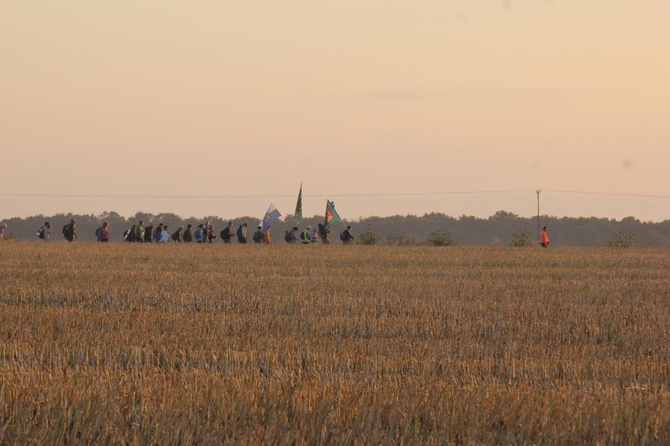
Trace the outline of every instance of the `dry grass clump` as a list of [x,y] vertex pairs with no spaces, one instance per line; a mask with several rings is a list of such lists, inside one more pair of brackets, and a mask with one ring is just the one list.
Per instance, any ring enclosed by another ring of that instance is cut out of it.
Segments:
[[0,244],[0,443],[233,444],[563,444],[567,443],[670,444],[670,312],[670,257],[667,250],[540,249],[323,246],[153,245],[12,242]]

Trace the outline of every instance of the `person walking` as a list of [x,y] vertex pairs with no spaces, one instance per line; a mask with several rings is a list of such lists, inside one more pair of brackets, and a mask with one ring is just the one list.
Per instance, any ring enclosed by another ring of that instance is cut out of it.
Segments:
[[152,238],[154,227],[151,223],[145,228],[144,233],[144,243],[152,243]]
[[330,231],[328,227],[324,224],[319,224],[318,227],[318,232],[322,240],[323,245],[324,244],[330,244],[329,235]]
[[182,232],[184,231],[184,227],[182,226],[180,226],[177,231],[176,231],[172,234],[171,238],[174,242],[181,243],[182,241]]
[[202,227],[203,234],[202,239],[202,243],[208,243],[210,238],[209,229],[209,223],[208,221],[204,223],[203,222]]
[[161,230],[157,241],[160,243],[168,243],[170,239],[170,237],[168,231],[168,226],[166,225],[162,225],[161,223]]
[[132,227],[128,230],[124,232],[124,241],[132,243],[136,241],[136,225],[132,225]]
[[355,243],[355,239],[351,232],[352,226],[348,225],[343,233],[342,240],[344,244],[351,244]]
[[206,242],[209,243],[213,243],[214,239],[218,237],[214,234],[214,228],[212,223],[209,223],[206,227]]
[[262,225],[261,227],[260,224],[257,228],[257,231],[253,234],[252,239],[254,243],[259,244],[263,241]]
[[264,234],[264,243],[266,244],[270,244],[271,242],[271,231],[270,226],[268,226],[265,231]]
[[310,243],[313,244],[317,244],[318,242],[318,233],[317,228],[314,228],[310,235]]
[[544,226],[542,231],[540,234],[540,244],[543,248],[547,248],[549,245],[549,239],[547,231],[548,227]]
[[144,223],[141,219],[135,228],[135,241],[139,243],[144,243],[145,233]]
[[290,234],[290,238],[289,243],[292,244],[298,244],[300,240],[299,233],[298,234],[299,228],[296,226],[294,226]]
[[188,243],[192,242],[193,240],[193,236],[191,231],[192,227],[191,223],[190,225],[189,223],[184,231],[182,238],[183,238],[183,242]]
[[227,227],[222,230],[220,235],[223,242],[226,243],[230,243],[231,239],[233,236],[233,223],[229,222],[227,226]]
[[63,231],[63,235],[65,239],[69,242],[72,242],[78,238],[76,230],[76,220],[72,219],[71,219],[70,223],[64,226]]
[[103,242],[108,242],[111,237],[111,235],[109,231],[109,223],[107,222],[103,222],[101,226],[96,233],[98,236],[98,241]]
[[0,240],[3,240],[5,235],[5,231],[7,227],[8,226],[4,223],[3,222],[0,226]]
[[160,240],[161,234],[163,230],[163,223],[159,223],[159,224],[153,233],[152,238],[154,242],[159,242]]
[[307,228],[303,230],[300,234],[300,239],[303,244],[310,244],[311,242],[311,226],[307,226]]
[[39,230],[37,234],[39,239],[43,239],[47,243],[50,239],[50,233],[51,225],[49,222],[45,222],[44,224]]
[[244,224],[241,224],[236,232],[236,237],[237,235],[238,242],[243,244],[247,242],[246,237],[247,239],[247,227],[248,227],[247,223],[242,223]]
[[197,243],[204,243],[205,241],[204,225],[200,224],[197,228],[194,235]]

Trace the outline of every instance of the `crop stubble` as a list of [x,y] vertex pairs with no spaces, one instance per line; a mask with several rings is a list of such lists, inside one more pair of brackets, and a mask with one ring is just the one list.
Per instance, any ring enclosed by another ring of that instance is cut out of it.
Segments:
[[621,250],[568,248],[551,250],[480,247],[316,246],[160,245],[32,243],[14,241],[1,244],[0,315],[0,442],[165,444],[260,443],[282,444],[477,443],[670,443],[669,347],[670,307],[670,251],[658,249]]

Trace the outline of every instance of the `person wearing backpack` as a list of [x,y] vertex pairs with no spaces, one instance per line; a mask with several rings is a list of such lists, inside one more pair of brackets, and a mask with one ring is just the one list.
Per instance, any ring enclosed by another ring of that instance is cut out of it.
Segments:
[[246,238],[247,236],[247,227],[248,227],[247,223],[242,223],[239,227],[236,232],[236,235],[239,243],[243,243],[243,244],[247,242]]
[[325,224],[319,224],[318,227],[318,232],[323,244],[330,244],[329,237],[330,230],[329,229]]
[[344,244],[353,244],[355,243],[355,239],[351,232],[352,227],[350,225],[348,226],[347,226],[345,231],[342,232],[340,237]]
[[45,222],[45,224],[39,229],[37,234],[38,238],[43,239],[47,243],[50,239],[50,233],[51,225],[49,222]]
[[258,226],[257,229],[257,230],[253,235],[252,239],[254,243],[259,244],[263,241],[263,237],[262,226]]
[[105,222],[103,222],[101,226],[97,229],[95,233],[97,238],[97,241],[102,242],[108,242],[111,237],[108,227],[109,227],[109,223]]
[[300,234],[300,239],[303,244],[310,244],[311,242],[311,234],[310,236],[311,230],[311,226],[308,226],[307,228],[303,230]]
[[168,232],[168,226],[163,224],[158,240],[156,240],[160,243],[168,243],[170,239],[170,236]]
[[102,234],[101,235],[101,242],[108,242],[111,237],[111,235],[109,231],[109,223],[107,222],[103,222],[101,230]]
[[197,228],[194,235],[197,243],[203,243],[205,242],[205,238],[204,229],[203,230],[204,225],[200,224]]
[[76,220],[72,219],[71,218],[71,222],[64,226],[62,231],[64,237],[68,242],[72,242],[77,239],[76,226]]
[[161,234],[163,230],[163,223],[159,223],[159,224],[155,230],[154,231],[152,236],[153,242],[159,242],[160,240]]
[[229,222],[226,228],[223,229],[220,234],[221,238],[224,243],[230,243],[230,241],[233,236],[233,223]]
[[294,226],[291,232],[286,234],[288,235],[285,238],[289,244],[298,244],[300,240],[300,238],[298,233],[299,229],[298,227]]
[[180,226],[177,231],[176,231],[172,234],[171,238],[174,242],[181,243],[182,241],[182,233],[184,229],[184,227],[182,226]]
[[193,240],[193,236],[191,231],[192,227],[192,225],[190,224],[188,224],[183,234],[183,242],[188,243],[192,242]]
[[143,243],[150,243],[152,242],[152,238],[154,226],[151,223],[145,228],[144,233],[144,239]]
[[132,225],[131,229],[126,230],[123,235],[124,241],[132,243],[133,242],[135,242],[136,232],[136,225]]

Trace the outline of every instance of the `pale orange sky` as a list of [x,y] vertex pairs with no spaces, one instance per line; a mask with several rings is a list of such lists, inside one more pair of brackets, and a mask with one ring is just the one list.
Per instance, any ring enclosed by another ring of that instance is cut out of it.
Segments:
[[[175,213],[184,216],[262,216],[270,201],[284,214],[292,213],[301,181],[304,188],[304,215],[323,214],[326,196],[332,198],[343,218],[430,212],[487,217],[500,209],[531,217],[536,212],[536,189],[542,189],[542,213],[559,216],[635,217],[655,221],[670,219],[670,4],[668,0],[508,1],[453,0],[336,2],[302,0],[285,2],[197,1],[3,1],[0,6],[0,218],[61,212],[94,213],[111,210],[130,216],[138,211]],[[43,195],[250,196],[258,198],[134,198],[52,197]],[[355,196],[351,195],[489,191],[526,190],[528,192],[399,196]],[[602,192],[621,195],[590,195],[558,193],[551,190]],[[34,197],[14,197],[1,194],[38,194]]]

